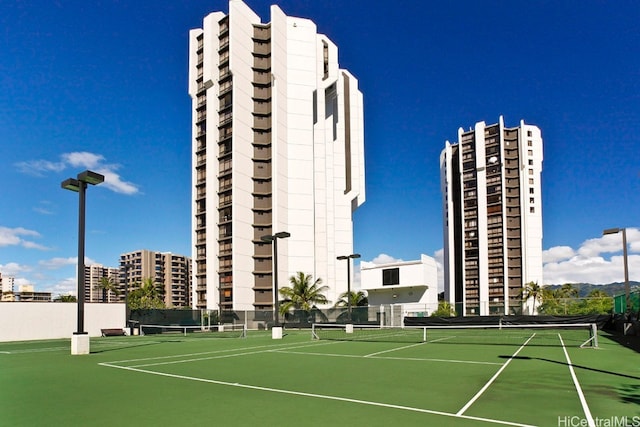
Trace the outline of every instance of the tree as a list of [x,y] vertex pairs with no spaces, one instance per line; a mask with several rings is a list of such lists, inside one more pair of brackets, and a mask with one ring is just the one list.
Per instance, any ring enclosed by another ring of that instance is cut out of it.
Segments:
[[[348,308],[350,303],[352,309],[351,317],[350,321],[359,323],[368,321],[368,309],[364,308],[369,305],[367,293],[361,291],[348,291],[341,294],[339,299],[334,306],[336,308]],[[338,316],[337,321],[340,322],[344,322],[349,320],[349,313],[345,311]]]
[[368,306],[368,297],[366,293],[360,290],[356,292],[352,291],[345,292],[340,295],[340,299],[333,307],[348,307],[349,303],[353,307],[357,307]]
[[560,304],[559,289],[555,290],[547,287],[542,287],[542,303],[539,308],[539,313],[547,315],[553,315],[564,314],[562,308]]
[[573,298],[577,298],[579,294],[579,292],[577,288],[573,287],[573,285],[569,283],[564,283],[559,290],[559,297],[562,298],[568,299]]
[[129,300],[128,304],[131,309],[157,309],[166,308],[163,299],[163,290],[162,285],[155,283],[152,278],[146,278],[138,288],[128,294]]
[[290,287],[283,287],[278,291],[283,298],[280,302],[280,313],[286,318],[288,313],[292,310],[299,310],[300,321],[308,321],[310,311],[319,312],[316,306],[318,304],[327,304],[330,302],[323,293],[328,290],[328,286],[321,286],[322,282],[321,277],[313,281],[312,275],[308,275],[302,272],[298,272],[290,277],[289,281],[291,285]]
[[534,281],[525,284],[521,291],[521,297],[523,301],[523,305],[529,308],[529,304],[527,304],[527,301],[532,300],[532,305],[531,310],[526,310],[531,314],[537,314],[537,309],[540,302],[542,298],[542,287],[536,282],[532,282]]
[[68,294],[69,295],[58,295],[54,300],[54,302],[75,302],[77,301],[76,296]]
[[437,310],[432,313],[431,316],[434,317],[455,317],[456,313],[453,307],[450,303],[449,301],[442,300],[440,301],[439,301]]
[[579,313],[575,314],[603,314],[612,313],[614,306],[613,298],[601,290],[595,289],[588,294],[586,299],[579,305]]
[[108,297],[108,293],[110,292],[117,296],[120,292],[118,287],[116,283],[114,282],[112,278],[108,277],[101,277],[98,287],[102,290],[102,302],[108,302],[109,298]]

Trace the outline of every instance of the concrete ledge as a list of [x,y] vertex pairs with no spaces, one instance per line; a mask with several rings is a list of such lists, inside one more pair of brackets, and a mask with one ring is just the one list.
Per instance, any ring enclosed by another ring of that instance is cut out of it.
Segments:
[[71,355],[83,355],[90,354],[90,338],[87,333],[77,334],[73,333],[71,340]]
[[282,339],[283,335],[283,328],[274,326],[273,328],[272,326],[272,339]]

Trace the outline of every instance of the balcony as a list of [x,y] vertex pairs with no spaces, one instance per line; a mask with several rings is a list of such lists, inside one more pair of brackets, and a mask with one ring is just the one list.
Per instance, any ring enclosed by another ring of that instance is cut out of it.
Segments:
[[254,91],[253,98],[257,100],[267,100],[271,99],[271,87],[258,86],[254,86]]
[[253,155],[253,160],[261,160],[266,161],[271,160],[271,147],[258,146],[254,146]]
[[271,117],[255,116],[254,119],[253,127],[254,129],[263,130],[270,130],[271,128]]

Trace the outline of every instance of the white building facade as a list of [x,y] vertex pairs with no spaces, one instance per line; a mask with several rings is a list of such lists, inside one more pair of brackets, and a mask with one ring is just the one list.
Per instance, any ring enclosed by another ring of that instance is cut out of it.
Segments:
[[531,314],[522,303],[522,290],[525,284],[531,282],[543,283],[542,258],[542,221],[541,176],[543,156],[543,147],[540,129],[521,121],[519,127],[506,128],[502,116],[498,123],[488,126],[482,121],[469,130],[459,129],[457,143],[447,142],[440,159],[441,180],[443,200],[445,297],[460,315],[519,314]]
[[[228,15],[218,11],[205,17],[202,28],[190,31],[189,89],[193,111],[193,200],[192,231],[194,264],[192,302],[194,308],[271,311],[273,306],[274,265],[278,265],[279,287],[288,285],[288,278],[299,271],[322,279],[330,288],[327,298],[334,303],[346,288],[346,264],[335,257],[353,253],[353,212],[365,201],[363,103],[357,80],[347,71],[339,68],[337,47],[325,36],[318,33],[315,24],[307,19],[286,16],[280,8],[272,5],[270,23],[264,23],[243,1],[231,0]],[[260,237],[289,232],[291,237],[278,240],[278,260],[274,262],[273,245]]]
[[377,264],[366,262],[360,262],[361,289],[367,292],[369,305],[376,306],[395,304],[401,304],[405,311],[419,312],[427,316],[438,308],[437,264],[434,259],[426,255],[422,255],[419,260],[398,262],[383,264]]

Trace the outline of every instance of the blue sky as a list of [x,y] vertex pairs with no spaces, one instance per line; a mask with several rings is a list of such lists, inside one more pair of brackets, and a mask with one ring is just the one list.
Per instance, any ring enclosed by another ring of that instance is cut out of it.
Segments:
[[[622,280],[621,235],[601,237],[603,228],[628,227],[630,279],[640,280],[640,53],[640,3],[633,1],[430,1],[372,2],[368,0],[282,0],[277,3],[287,15],[309,18],[338,46],[340,66],[354,74],[364,95],[367,201],[355,214],[354,250],[366,261],[414,260],[422,253],[441,259],[442,215],[438,158],[446,140],[455,141],[459,127],[468,128],[480,120],[492,125],[503,114],[507,126],[517,126],[522,119],[541,128],[544,141],[543,200],[545,283],[585,282],[604,283]],[[77,245],[77,195],[60,189],[60,182],[88,168],[107,174],[107,183],[88,189],[86,254],[90,262],[116,267],[119,254],[141,248],[190,255],[191,112],[187,86],[188,29],[199,27],[206,13],[227,9],[227,1],[25,1],[0,1],[0,251],[0,273],[17,277],[15,282],[58,293],[74,292]],[[247,0],[247,4],[268,22],[270,1]]]

